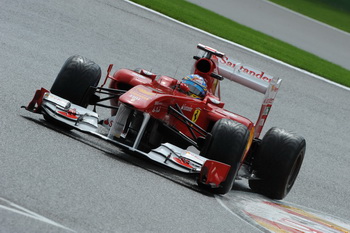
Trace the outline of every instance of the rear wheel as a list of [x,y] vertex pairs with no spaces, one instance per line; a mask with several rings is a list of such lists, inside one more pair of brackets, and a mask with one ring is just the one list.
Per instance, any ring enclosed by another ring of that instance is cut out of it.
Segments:
[[50,91],[55,94],[63,98],[68,100],[73,103],[79,105],[83,107],[87,107],[89,103],[90,98],[93,93],[88,93],[90,86],[97,87],[101,76],[101,68],[94,62],[79,55],[75,55],[67,59],[56,78],[52,86]]
[[290,133],[282,129],[276,128],[271,128],[266,134],[263,139],[257,153],[254,157],[254,161],[253,168],[256,172],[257,180],[249,180],[249,186],[254,191],[262,194],[273,199],[283,199],[289,192],[294,184],[302,164],[306,147],[306,143],[304,138]]
[[247,127],[239,123],[229,119],[221,119],[216,122],[211,132],[212,136],[211,141],[206,152],[202,155],[210,159],[214,160],[230,165],[231,167],[226,180],[222,183],[221,183],[219,188],[211,190],[214,192],[220,194],[225,194],[231,190],[240,165],[241,160],[246,148],[248,142],[249,134]]

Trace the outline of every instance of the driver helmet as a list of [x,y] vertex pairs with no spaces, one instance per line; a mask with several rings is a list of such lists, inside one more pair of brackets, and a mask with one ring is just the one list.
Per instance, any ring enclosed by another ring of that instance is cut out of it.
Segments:
[[187,94],[192,97],[193,97],[197,99],[203,99],[205,96],[207,92],[207,85],[204,79],[200,76],[195,74],[191,74],[183,78],[181,82],[187,85],[190,90]]

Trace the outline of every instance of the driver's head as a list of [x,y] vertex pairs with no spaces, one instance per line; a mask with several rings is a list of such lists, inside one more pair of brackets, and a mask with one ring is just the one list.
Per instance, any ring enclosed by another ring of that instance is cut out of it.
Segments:
[[183,78],[181,82],[187,85],[190,90],[187,94],[192,97],[199,99],[203,99],[205,97],[207,90],[207,85],[204,79],[200,76],[195,74],[191,74]]

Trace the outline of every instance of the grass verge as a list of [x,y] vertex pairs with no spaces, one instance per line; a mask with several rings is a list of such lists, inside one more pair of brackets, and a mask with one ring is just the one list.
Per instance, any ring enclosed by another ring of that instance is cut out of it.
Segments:
[[306,52],[291,45],[237,23],[222,16],[198,6],[183,0],[173,0],[169,1],[163,0],[130,0],[132,1],[169,16],[173,18],[218,36],[242,45],[300,68],[316,74],[343,85],[350,87],[350,71],[337,65],[320,58],[310,53]]

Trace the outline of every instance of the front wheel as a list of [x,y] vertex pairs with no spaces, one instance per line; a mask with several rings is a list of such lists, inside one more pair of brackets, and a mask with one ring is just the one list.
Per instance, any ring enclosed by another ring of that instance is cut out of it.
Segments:
[[293,186],[302,164],[305,153],[306,143],[304,138],[290,133],[285,130],[277,128],[271,128],[264,137],[257,151],[257,153],[254,157],[254,161],[253,168],[258,179],[249,180],[249,186],[254,191],[262,194],[273,199],[283,199],[289,192]]
[[89,103],[90,98],[92,94],[88,92],[90,87],[97,87],[98,84],[101,77],[101,68],[97,64],[90,60],[86,58],[79,55],[75,55],[68,58],[62,67],[53,84],[50,91],[54,94],[59,96],[75,104],[79,105],[83,107],[87,107]]
[[249,131],[246,126],[232,120],[228,119],[221,119],[216,122],[211,132],[212,136],[211,141],[206,152],[202,153],[202,155],[210,159],[214,160],[230,165],[231,167],[227,176],[226,180],[220,184],[220,187],[212,190],[214,193],[221,194],[225,194],[231,190],[241,163],[241,160],[245,152],[248,141],[249,135]]
[[[94,92],[89,91],[91,87],[97,87],[98,84],[101,77],[101,71],[100,66],[88,59],[79,55],[75,55],[68,58],[62,67],[55,80],[50,90],[50,92],[67,100],[73,103],[83,107],[87,107],[89,103],[90,99]],[[67,130],[71,130],[73,127],[68,126],[53,118],[48,115],[44,115],[44,118],[48,121]]]

